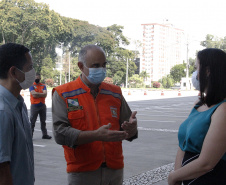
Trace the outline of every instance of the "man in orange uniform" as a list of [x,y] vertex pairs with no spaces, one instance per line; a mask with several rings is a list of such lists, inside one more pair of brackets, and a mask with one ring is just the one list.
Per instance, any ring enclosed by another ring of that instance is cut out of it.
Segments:
[[52,116],[53,114],[53,131],[56,142],[64,147],[65,157],[67,163],[68,181],[68,185],[73,185],[77,184],[82,185],[122,185],[123,181],[123,171],[124,165],[122,147],[122,140],[126,139],[131,141],[137,137],[137,125],[136,112],[131,111],[122,94],[120,87],[102,82],[106,75],[106,59],[105,52],[99,47],[95,45],[88,45],[81,49],[78,60],[78,66],[82,73],[76,80],[57,87],[53,89]]
[[30,120],[32,128],[32,134],[33,136],[35,124],[37,119],[38,114],[39,115],[41,124],[42,136],[43,134],[42,139],[51,139],[52,137],[47,134],[46,123],[46,110],[45,99],[47,95],[47,90],[45,84],[40,83],[41,78],[40,74],[36,74],[36,77],[35,81],[31,87],[29,88],[30,92],[30,99],[31,103],[30,114]]

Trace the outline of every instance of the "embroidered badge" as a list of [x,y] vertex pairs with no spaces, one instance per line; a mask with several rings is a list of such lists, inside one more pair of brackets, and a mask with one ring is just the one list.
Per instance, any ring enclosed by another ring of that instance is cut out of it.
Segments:
[[70,111],[74,111],[84,109],[82,108],[84,107],[79,105],[78,99],[67,99],[68,105],[67,111],[70,112]]
[[112,117],[116,117],[117,119],[117,108],[113,107],[110,107],[111,112],[112,116]]
[[79,105],[78,99],[69,99],[67,100],[68,102],[68,107],[80,106]]

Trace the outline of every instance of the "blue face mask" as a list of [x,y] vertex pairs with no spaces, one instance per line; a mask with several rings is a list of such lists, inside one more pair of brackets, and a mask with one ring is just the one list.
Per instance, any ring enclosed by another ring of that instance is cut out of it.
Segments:
[[87,76],[83,73],[86,77],[89,82],[93,84],[98,84],[100,83],[105,79],[106,75],[106,68],[101,67],[99,68],[89,68],[84,65],[85,67],[89,69],[89,75]]

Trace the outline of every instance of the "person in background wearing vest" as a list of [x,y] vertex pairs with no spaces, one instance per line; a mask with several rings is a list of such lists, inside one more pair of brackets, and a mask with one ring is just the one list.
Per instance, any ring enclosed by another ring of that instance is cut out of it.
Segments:
[[42,134],[42,139],[51,139],[52,137],[47,134],[46,123],[46,110],[45,99],[47,95],[47,90],[45,84],[40,83],[41,78],[40,74],[37,73],[36,76],[35,81],[31,87],[29,88],[30,92],[30,99],[31,103],[30,112],[30,119],[32,130],[32,136],[33,136],[35,124],[38,116],[39,114],[40,119]]
[[63,145],[65,157],[67,163],[68,181],[68,185],[122,185],[123,181],[123,172],[124,164],[123,160],[122,141],[125,139],[131,141],[138,137],[136,111],[132,113],[122,94],[120,87],[102,82],[106,76],[106,57],[103,49],[95,45],[88,45],[81,49],[78,59],[78,66],[82,73],[76,80],[57,87],[53,89],[52,111],[53,121],[53,133],[55,140],[58,144]]
[[20,94],[21,90],[29,88],[32,84],[35,78],[35,72],[33,65],[32,58],[28,48],[22,45],[11,43],[0,45],[0,185],[34,185],[34,163],[33,146],[31,129],[26,106],[23,98]]

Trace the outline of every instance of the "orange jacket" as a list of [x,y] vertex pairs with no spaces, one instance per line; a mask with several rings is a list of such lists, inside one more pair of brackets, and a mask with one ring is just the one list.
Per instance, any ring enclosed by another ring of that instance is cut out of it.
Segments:
[[[34,85],[29,88],[30,91],[35,90],[37,92],[42,93],[44,89],[45,91],[46,89],[46,88],[45,84],[39,83],[38,84],[35,82],[32,84]],[[30,98],[31,104],[37,104],[41,103],[45,104],[45,97],[36,98],[35,99],[31,93],[30,94]]]
[[[112,125],[111,130],[120,130],[120,125],[119,121],[120,115],[121,99],[122,95],[121,90],[118,86],[107,84],[103,82],[101,84],[99,87],[99,92],[95,100],[91,93],[89,88],[83,83],[79,77],[77,80],[68,83],[57,87],[52,92],[56,91],[65,102],[67,106],[68,114],[68,118],[70,123],[72,127],[83,131],[96,130],[100,127],[109,123]],[[77,146],[75,149],[66,146],[62,146],[64,147],[65,158],[67,162],[67,172],[77,172],[92,171],[98,169],[103,162],[107,162],[106,163],[108,167],[114,169],[120,169],[124,167],[123,159],[122,146],[122,142],[107,142],[97,141]]]

